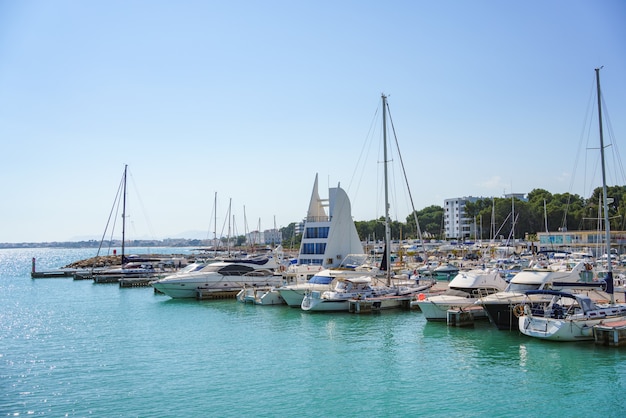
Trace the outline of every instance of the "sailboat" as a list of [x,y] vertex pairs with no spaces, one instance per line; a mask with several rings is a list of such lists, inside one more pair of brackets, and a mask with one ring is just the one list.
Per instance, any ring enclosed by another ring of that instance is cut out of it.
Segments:
[[[101,268],[92,268],[86,272],[75,275],[75,279],[93,279],[95,283],[115,283],[125,279],[149,279],[153,278],[158,274],[158,270],[154,268],[153,263],[162,261],[136,257],[127,257],[125,253],[126,210],[127,172],[129,167],[125,165],[121,183],[122,211],[122,232],[120,266]],[[97,256],[99,255],[107,231],[106,228],[98,250]],[[116,197],[114,205],[118,203],[119,193]]]
[[[535,294],[552,296],[546,304],[538,304],[531,301],[515,307],[518,312],[519,329],[521,333],[535,338],[564,341],[594,340],[593,327],[626,319],[626,304],[616,304],[614,300],[614,288],[612,263],[608,262],[605,280],[606,290],[611,299],[609,304],[596,304],[587,297],[579,295],[561,292],[527,292],[527,297],[531,298]],[[607,253],[610,253],[610,230],[603,135],[600,78],[599,74],[600,68],[595,68],[596,76],[601,161],[604,218]]]
[[382,121],[384,160],[385,235],[385,243],[383,257],[380,268],[385,274],[385,285],[376,286],[372,284],[372,277],[367,275],[360,277],[341,278],[337,281],[334,289],[325,291],[313,291],[306,294],[302,301],[301,308],[306,311],[349,311],[357,313],[375,311],[386,309],[399,308],[404,306],[409,307],[413,296],[433,286],[435,282],[429,282],[420,286],[415,283],[393,283],[392,270],[390,265],[391,255],[391,234],[389,210],[388,166],[387,145],[387,97],[382,93]]

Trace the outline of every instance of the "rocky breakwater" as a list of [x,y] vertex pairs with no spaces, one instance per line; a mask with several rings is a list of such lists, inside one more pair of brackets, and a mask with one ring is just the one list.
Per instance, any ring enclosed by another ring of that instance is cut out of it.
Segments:
[[69,264],[64,268],[77,269],[100,268],[104,267],[113,266],[117,266],[121,265],[121,255],[110,255],[108,256],[98,256],[78,261]]

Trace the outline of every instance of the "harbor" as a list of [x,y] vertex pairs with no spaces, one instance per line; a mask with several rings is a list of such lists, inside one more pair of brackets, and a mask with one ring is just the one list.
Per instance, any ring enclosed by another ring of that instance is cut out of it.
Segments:
[[[111,410],[124,410],[126,415],[149,416],[163,415],[162,393],[171,393],[166,410],[195,417],[206,411],[206,389],[211,387],[211,410],[222,417],[251,413],[250,404],[282,416],[312,415],[301,410],[315,410],[317,415],[329,415],[344,408],[366,415],[385,415],[391,409],[413,416],[505,416],[520,415],[515,405],[532,405],[532,415],[594,415],[619,416],[626,412],[621,393],[626,390],[623,378],[624,347],[611,347],[591,342],[555,343],[528,338],[516,332],[500,331],[486,320],[475,320],[472,327],[460,327],[426,321],[419,310],[384,310],[370,314],[336,313],[311,314],[284,305],[268,306],[240,303],[233,299],[173,299],[148,287],[128,288],[67,278],[33,280],[29,277],[31,260],[35,255],[42,270],[89,257],[89,250],[0,250],[0,315],[2,319],[0,346],[5,384],[0,405],[1,411],[54,415],[102,415]],[[554,402],[554,398],[567,398],[573,391],[579,394],[577,404]],[[598,402],[597,383],[608,379],[614,383],[602,388],[604,402]],[[241,402],[241,390],[252,386],[256,389]],[[336,386],[353,390],[328,390],[329,379]],[[465,399],[472,399],[471,414],[467,414]],[[378,390],[393,383],[393,392]],[[199,352],[201,363],[190,358]],[[562,384],[553,385],[555,376]],[[78,405],[68,401],[79,398]],[[98,395],[90,395],[96,386]]]

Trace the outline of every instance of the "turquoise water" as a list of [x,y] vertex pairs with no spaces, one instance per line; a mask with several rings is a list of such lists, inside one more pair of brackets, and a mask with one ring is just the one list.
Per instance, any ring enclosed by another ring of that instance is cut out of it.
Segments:
[[[465,416],[612,416],[626,416],[626,348],[597,347],[592,343],[552,343],[498,330],[484,322],[471,329],[459,329],[426,322],[418,311],[396,311],[370,315],[309,313],[287,307],[244,305],[231,300],[221,301],[173,300],[148,288],[122,289],[115,285],[60,279],[30,279],[31,257],[37,257],[39,269],[53,268],[94,255],[92,250],[21,249],[0,251],[0,416],[121,416],[125,417],[238,416]],[[178,249],[149,249],[158,252],[182,251]]]

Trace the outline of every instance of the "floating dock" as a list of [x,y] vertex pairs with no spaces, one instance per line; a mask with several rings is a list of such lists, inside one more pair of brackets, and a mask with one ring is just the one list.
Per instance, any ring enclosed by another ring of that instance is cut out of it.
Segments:
[[414,298],[414,295],[408,295],[404,296],[386,296],[361,299],[353,299],[349,300],[349,312],[354,313],[367,313],[376,312],[387,309],[411,309],[411,302]]
[[155,277],[149,278],[123,278],[119,279],[119,288],[145,287],[150,287],[152,282],[159,278]]
[[595,325],[593,328],[593,332],[595,343],[600,345],[617,346],[626,345],[626,320],[622,320]]
[[31,278],[61,278],[72,277],[76,274],[84,273],[86,271],[84,269],[70,268],[63,268],[53,269],[38,271],[36,269],[36,258],[33,257],[32,259]]
[[31,272],[31,278],[35,279],[36,278],[62,278],[73,277],[78,271],[75,269],[52,269],[54,270],[34,271]]
[[464,327],[474,327],[474,317],[473,313],[469,310],[459,308],[447,310],[447,326]]

